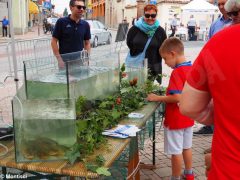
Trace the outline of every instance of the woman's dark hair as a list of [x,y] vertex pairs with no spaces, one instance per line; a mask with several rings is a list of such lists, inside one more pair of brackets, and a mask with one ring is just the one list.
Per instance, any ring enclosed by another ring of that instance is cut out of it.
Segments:
[[74,7],[73,6],[75,5],[75,1],[82,1],[85,5],[85,0],[70,0],[69,5],[70,6]]

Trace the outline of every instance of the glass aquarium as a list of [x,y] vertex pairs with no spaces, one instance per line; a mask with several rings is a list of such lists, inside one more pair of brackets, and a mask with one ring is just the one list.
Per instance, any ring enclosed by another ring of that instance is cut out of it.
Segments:
[[[90,61],[86,51],[81,52],[66,54],[57,57],[53,56],[41,58],[24,62],[24,75],[25,79],[24,84],[18,91],[13,100],[13,111],[15,142],[15,148],[16,162],[35,162],[59,160],[66,159],[66,152],[77,142],[76,129],[76,112],[75,108],[76,100],[80,95],[84,96],[88,99],[98,99],[113,93],[119,92],[120,81],[119,76],[119,61],[117,53],[105,53],[96,57]],[[66,61],[63,68],[58,67],[57,58],[60,58]]]
[[24,85],[26,96],[29,99],[49,99],[64,98],[68,98],[68,91],[66,75],[66,71],[65,69],[61,69],[58,67],[57,58],[54,56],[48,56],[50,57],[39,58],[32,60],[24,61]]
[[75,100],[71,99],[43,100],[32,99],[34,100],[24,99],[26,100],[20,99],[17,95],[13,99],[13,115],[14,123],[15,145],[15,156],[16,162],[28,162],[49,161],[56,160],[67,159],[66,152],[73,146],[76,141],[75,122],[76,117],[75,108]]
[[145,84],[143,83],[147,80],[148,74],[148,62],[146,58],[145,58],[142,66],[135,66],[134,64],[130,64],[126,65],[126,69],[125,72],[126,70],[128,80],[133,80],[131,79],[137,78],[138,80],[138,85]]
[[[58,57],[53,56],[45,58],[40,58],[30,61],[25,61],[24,64],[25,86],[26,97],[29,99],[45,99],[68,98],[76,98],[80,96],[80,95],[85,96],[89,99],[93,99],[105,96],[105,95],[113,93],[119,91],[119,66],[118,53],[105,53],[94,58],[89,61],[88,55],[85,50],[80,52],[72,53],[62,55]],[[59,58],[63,59],[65,62],[64,68],[59,68],[57,63]]]
[[70,98],[76,98],[80,96],[84,96],[90,100],[96,99],[103,98],[111,94],[113,94],[119,91],[120,82],[119,75],[119,70],[118,53],[110,53],[106,54],[100,55],[99,56],[89,61],[87,65],[83,65],[77,66],[78,61],[67,61],[67,78],[69,82],[69,88]]

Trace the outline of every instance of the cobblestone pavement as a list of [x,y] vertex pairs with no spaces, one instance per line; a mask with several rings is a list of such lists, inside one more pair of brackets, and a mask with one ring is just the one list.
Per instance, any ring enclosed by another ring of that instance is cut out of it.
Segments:
[[[171,174],[171,163],[170,156],[164,154],[164,146],[163,148],[164,142],[163,133],[163,129],[159,127],[159,123],[157,123],[156,128],[156,161],[156,169],[152,170],[146,170],[142,169],[140,172],[141,176],[141,180],[167,180],[170,178]],[[193,170],[195,175],[195,179],[198,180],[206,180],[205,174],[204,159],[204,150],[210,147],[211,146],[212,136],[210,135],[205,136],[203,135],[196,135],[198,136],[193,136],[193,145],[192,149],[193,153]],[[145,143],[145,147],[144,151],[141,151],[141,161],[145,163],[146,164],[151,164],[152,160],[152,141],[148,138]],[[199,128],[203,125],[196,124],[195,123],[194,130],[200,129]]]
[[[156,136],[156,169],[152,170],[140,170],[142,180],[167,180],[171,174],[171,164],[170,157],[163,153],[163,131],[158,122],[157,127]],[[203,136],[199,135],[193,137],[193,169],[197,180],[205,180],[204,158],[203,151],[208,148],[209,148],[211,144],[212,136]],[[194,61],[205,42],[184,42],[185,48],[185,53],[187,60]],[[0,90],[1,91],[0,95],[0,99],[7,96],[11,96],[15,94],[15,85],[13,79],[9,78],[5,84],[0,84],[1,89]],[[144,151],[141,151],[141,161],[145,163],[151,163],[152,142],[149,138],[145,142],[145,147]],[[28,33],[24,35],[16,36],[17,39],[27,39],[31,38],[38,37],[36,26],[33,31]],[[171,69],[169,68],[163,63],[163,73],[169,75],[171,74]],[[168,78],[163,78],[163,86],[167,86],[168,82]],[[9,41],[9,39],[4,39],[0,38],[0,43],[3,43]],[[195,124],[194,128],[197,129],[202,126],[198,124]],[[50,35],[41,35],[45,37]]]

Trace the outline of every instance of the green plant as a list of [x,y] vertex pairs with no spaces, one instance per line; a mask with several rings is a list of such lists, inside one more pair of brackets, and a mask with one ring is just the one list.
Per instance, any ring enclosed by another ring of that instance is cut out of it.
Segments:
[[[159,87],[154,85],[152,81],[148,80],[142,85],[138,85],[138,78],[136,77],[130,80],[122,77],[123,73],[125,73],[125,65],[122,65],[120,73],[121,80],[120,87],[120,92],[109,96],[104,99],[100,100],[92,101],[88,101],[85,97],[81,96],[77,98],[76,104],[76,108],[77,120],[76,124],[77,132],[77,142],[71,150],[67,155],[69,159],[72,163],[77,160],[83,161],[86,156],[91,154],[93,151],[101,146],[102,143],[107,144],[106,138],[102,134],[103,130],[111,128],[119,123],[119,121],[131,112],[142,107],[146,103],[145,99],[148,93],[155,91]],[[105,161],[102,155],[97,156],[94,164],[85,164],[88,169],[101,174],[109,175],[108,170],[102,167]]]

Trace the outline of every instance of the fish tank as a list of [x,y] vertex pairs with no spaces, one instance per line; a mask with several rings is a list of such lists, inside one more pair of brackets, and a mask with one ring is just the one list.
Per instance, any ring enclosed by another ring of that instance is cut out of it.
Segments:
[[[86,51],[64,54],[58,57],[52,56],[43,58],[39,58],[32,60],[28,61],[24,61],[24,88],[25,94],[27,99],[47,99],[70,98],[76,98],[80,96],[84,96],[89,99],[93,99],[103,97],[107,94],[113,93],[119,90],[119,66],[118,53],[106,53],[97,57],[94,57],[94,59],[88,60],[90,59]],[[65,63],[64,68],[59,68],[57,61],[58,58],[64,59]]]
[[49,100],[35,99],[31,100],[27,99],[22,99],[15,95],[12,102],[13,110],[15,147],[15,156],[16,162],[31,162],[48,161],[68,159],[67,158],[66,154],[76,141],[76,134],[75,121],[76,117],[75,106],[75,99],[63,99]]
[[129,80],[133,80],[131,79],[137,78],[138,80],[138,85],[140,85],[144,84],[148,77],[148,61],[146,57],[141,65],[130,64],[126,64],[125,67],[125,72],[127,73],[127,77],[125,77]]

